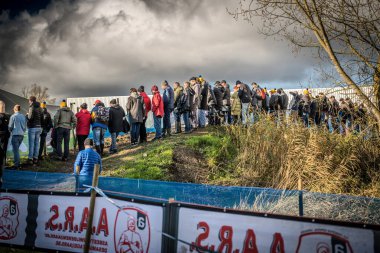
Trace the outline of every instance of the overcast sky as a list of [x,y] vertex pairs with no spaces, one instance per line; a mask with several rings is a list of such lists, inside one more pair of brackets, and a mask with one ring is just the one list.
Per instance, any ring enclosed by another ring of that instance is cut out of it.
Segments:
[[226,8],[233,9],[237,7],[237,0],[116,0],[109,1],[101,0],[58,0],[28,1],[15,0],[14,5],[2,5],[0,16],[0,87],[18,94],[23,86],[35,83],[48,87],[52,96],[57,98],[83,96],[127,95],[129,88],[144,85],[149,88],[154,84],[160,84],[162,80],[183,82],[193,76],[201,74],[206,80],[212,81],[224,79],[232,83],[239,79],[246,82],[256,81],[263,86],[293,88],[309,85],[309,81],[315,74],[314,69],[316,62],[307,52],[295,55],[287,41],[276,41],[272,38],[266,39],[258,33],[259,19],[254,27],[242,20],[236,21],[226,12]]

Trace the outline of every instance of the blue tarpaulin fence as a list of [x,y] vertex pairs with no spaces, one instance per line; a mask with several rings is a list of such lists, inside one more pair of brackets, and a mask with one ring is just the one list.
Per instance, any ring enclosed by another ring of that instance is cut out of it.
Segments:
[[[268,188],[220,186],[147,180],[132,179],[105,177],[99,177],[99,188],[106,192],[116,195],[148,200],[167,201],[172,198],[179,202],[184,202],[188,203],[226,208],[251,208],[255,206],[257,210],[279,212],[288,210],[284,214],[290,214],[299,215],[301,210],[305,216],[313,216],[318,217],[319,213],[324,207],[326,213],[333,212],[337,214],[331,214],[331,218],[348,211],[354,221],[365,221],[369,223],[380,223],[379,213],[380,207],[380,199],[342,195],[305,192],[290,190],[281,190]],[[76,176],[71,174],[4,170],[2,189],[17,190],[33,190],[44,191],[81,192],[86,188],[82,185],[91,185],[92,178],[85,176]],[[281,203],[285,198],[288,202]],[[273,209],[277,204],[277,208]]]

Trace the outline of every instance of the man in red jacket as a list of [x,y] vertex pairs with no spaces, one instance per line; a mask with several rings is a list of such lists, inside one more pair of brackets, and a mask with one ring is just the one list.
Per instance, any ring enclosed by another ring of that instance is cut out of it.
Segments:
[[147,142],[146,123],[147,118],[148,116],[148,112],[151,111],[151,103],[150,99],[144,90],[144,86],[140,86],[138,89],[139,94],[143,99],[145,108],[145,112],[146,114],[142,124],[140,124],[140,143]]
[[155,137],[152,141],[157,140],[161,138],[162,136],[162,118],[164,114],[164,107],[163,100],[161,96],[157,86],[153,85],[151,89],[153,95],[152,100],[152,108],[154,124],[155,132]]
[[84,142],[87,137],[88,137],[90,129],[91,119],[91,115],[89,111],[87,109],[87,105],[88,104],[84,103],[80,106],[81,110],[75,115],[77,119],[77,121],[76,132],[79,150],[80,151],[84,150],[85,149]]

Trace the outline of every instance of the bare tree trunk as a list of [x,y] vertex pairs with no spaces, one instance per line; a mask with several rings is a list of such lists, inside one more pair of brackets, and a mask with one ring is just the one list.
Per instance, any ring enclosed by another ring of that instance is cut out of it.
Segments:
[[374,78],[374,92],[375,102],[377,106],[377,107],[380,111],[380,54],[378,58],[376,73],[375,71]]

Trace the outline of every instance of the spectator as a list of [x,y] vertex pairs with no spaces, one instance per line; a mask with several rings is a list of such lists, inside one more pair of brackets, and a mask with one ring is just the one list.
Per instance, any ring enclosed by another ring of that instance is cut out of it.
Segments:
[[40,136],[40,143],[39,154],[38,159],[41,160],[43,159],[42,155],[44,150],[46,147],[46,138],[48,134],[53,127],[53,124],[52,119],[50,114],[47,110],[46,106],[46,102],[44,102],[40,104],[43,112],[42,123],[42,132]]
[[243,84],[240,80],[236,81],[236,85],[239,87],[238,94],[240,100],[242,105],[242,122],[244,125],[248,123],[250,114],[249,109],[252,97],[252,93],[251,91],[246,84]]
[[79,149],[79,151],[81,151],[85,149],[84,144],[85,139],[88,137],[90,131],[91,121],[91,115],[89,111],[87,110],[88,106],[85,102],[80,107],[80,111],[75,114],[77,120],[76,133],[77,140]]
[[[4,167],[6,160],[6,155],[8,143],[10,135],[8,128],[10,117],[9,115],[5,113],[5,104],[4,102],[0,100],[0,181],[2,177],[3,166]],[[0,182],[0,187],[1,185],[1,180]]]
[[14,169],[19,169],[21,166],[20,161],[19,148],[23,140],[25,132],[26,132],[26,117],[22,114],[20,113],[21,107],[20,105],[15,105],[14,108],[14,114],[10,117],[9,128],[9,133],[10,131],[12,137],[11,139],[12,147],[14,158]]
[[130,93],[130,97],[129,95],[126,108],[129,116],[129,120],[131,125],[131,142],[132,146],[137,146],[139,141],[139,137],[140,125],[143,123],[145,116],[144,102],[142,97],[138,95],[137,91],[135,88],[131,88]]
[[103,156],[104,148],[104,136],[106,132],[108,127],[109,117],[109,108],[105,107],[104,103],[99,100],[95,100],[94,107],[91,112],[92,125],[93,137],[95,145],[96,151],[100,154],[98,155]]
[[[54,117],[54,125],[56,129],[57,137],[57,153],[58,159],[63,161],[67,161],[69,154],[70,131],[71,129],[76,127],[77,122],[76,118],[74,114],[68,106],[67,108],[67,104],[65,100],[63,100],[60,104],[60,108],[57,112]],[[64,142],[64,151],[62,155],[62,152],[62,142]]]
[[144,90],[145,90],[144,86],[140,86],[138,90],[139,94],[143,99],[145,111],[145,116],[143,121],[141,125],[140,123],[140,143],[147,142],[146,122],[148,115],[148,114],[151,110],[151,101],[147,94],[146,94]]
[[184,90],[182,95],[179,100],[179,105],[178,105],[180,113],[182,114],[184,123],[185,125],[185,132],[186,134],[191,133],[192,127],[190,120],[190,114],[192,110],[193,106],[192,108],[193,97],[195,93],[195,91],[191,88],[191,84],[189,82],[185,82],[183,86]]
[[175,126],[176,132],[174,133],[178,134],[182,132],[181,127],[181,114],[178,109],[179,101],[179,100],[183,93],[183,88],[178,81],[173,84],[174,90],[174,108]]
[[125,112],[123,108],[117,103],[116,99],[112,99],[110,102],[109,119],[109,121],[108,128],[111,135],[111,145],[109,150],[110,154],[113,154],[118,152],[117,147],[117,138],[120,132],[124,131],[123,126],[123,120],[125,116]]
[[76,160],[74,164],[74,175],[77,172],[76,167],[79,166],[79,175],[92,176],[94,171],[94,168],[97,163],[100,167],[99,174],[102,170],[102,161],[100,156],[99,153],[94,151],[93,148],[93,144],[94,144],[92,139],[87,138],[84,142],[85,149],[79,152],[77,156]]
[[163,130],[162,137],[169,136],[171,135],[171,123],[170,116],[174,109],[174,92],[166,80],[162,82],[162,86],[161,86],[164,91],[163,94],[164,111],[163,124]]
[[206,125],[206,115],[209,108],[208,107],[208,102],[211,95],[211,90],[210,86],[207,82],[203,80],[201,83],[200,89],[199,100],[199,110],[198,114],[199,118],[198,120],[199,126],[200,128],[204,128]]
[[41,108],[40,107],[40,103],[36,101],[36,97],[32,95],[29,99],[29,105],[30,105],[28,114],[27,115],[28,138],[29,146],[28,163],[30,164],[37,165],[38,161],[40,138],[41,132],[42,134],[43,116],[43,112]]
[[231,114],[233,119],[233,123],[236,124],[240,122],[241,120],[241,113],[242,111],[240,97],[239,99],[238,93],[239,87],[237,86],[234,87],[234,92],[231,97]]
[[162,136],[161,128],[162,122],[162,118],[164,114],[164,103],[157,86],[155,84],[151,89],[153,95],[152,100],[152,108],[154,124],[155,132],[155,136],[153,139],[153,141],[160,139]]
[[191,121],[192,129],[197,129],[199,125],[198,119],[199,115],[199,110],[200,98],[199,100],[200,92],[200,84],[198,78],[194,77],[193,76],[190,80],[190,87],[194,92],[193,91],[194,95],[192,97],[192,106],[190,116]]
[[231,93],[229,84],[224,80],[223,81],[222,79],[221,84],[224,89],[223,100],[223,105],[222,110],[224,114],[224,123],[228,125],[229,123],[230,125],[232,120],[231,117]]

